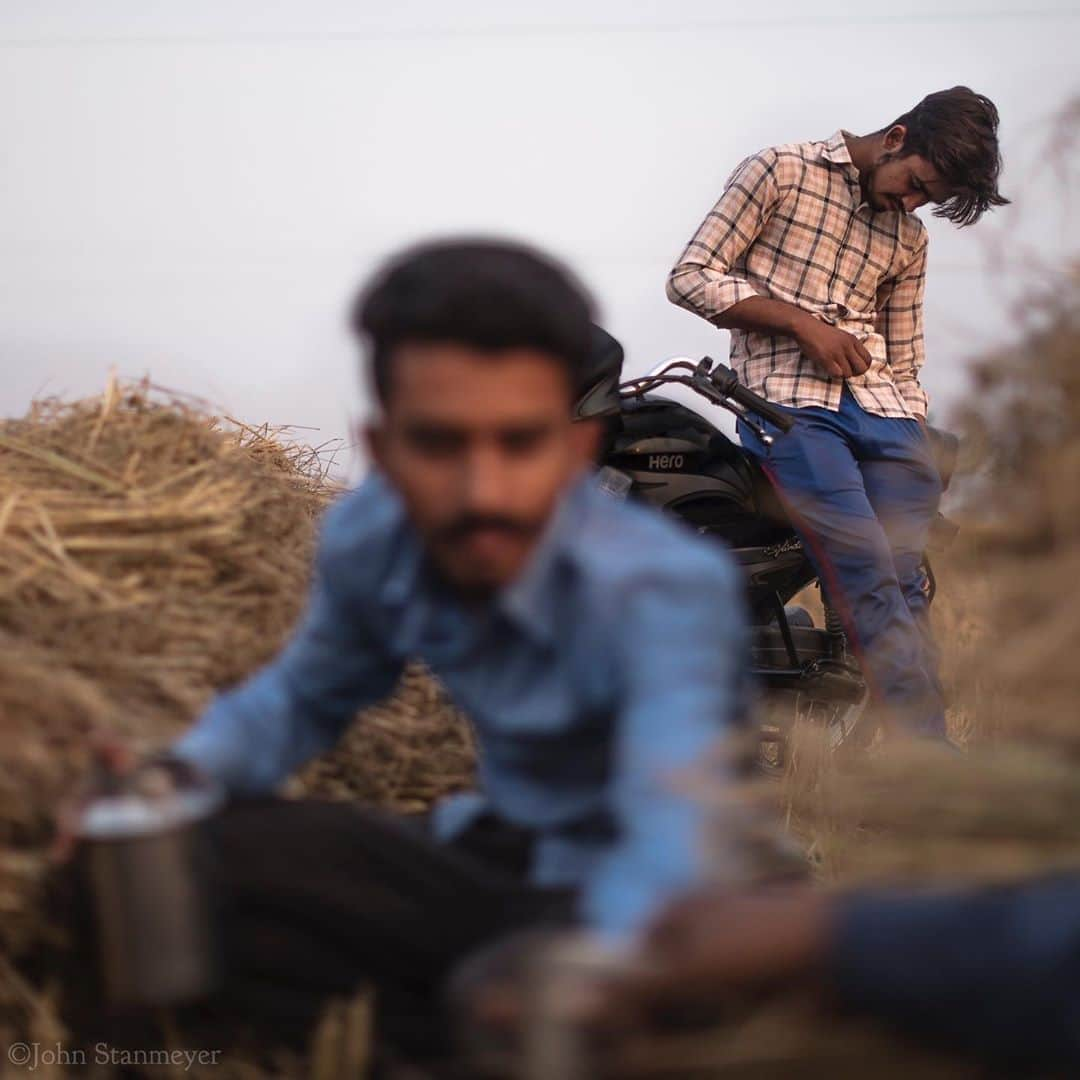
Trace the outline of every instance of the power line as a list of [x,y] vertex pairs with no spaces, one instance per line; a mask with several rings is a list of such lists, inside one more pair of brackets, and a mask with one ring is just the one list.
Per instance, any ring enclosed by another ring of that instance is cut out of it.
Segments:
[[658,23],[614,22],[601,23],[499,24],[484,26],[378,27],[354,31],[299,31],[196,34],[47,36],[0,39],[0,48],[23,49],[109,45],[233,44],[326,44],[380,40],[423,40],[483,38],[524,38],[619,34],[694,34],[746,29],[810,27],[825,28],[999,23],[1020,20],[1029,23],[1080,19],[1080,10],[1042,9],[969,12],[933,12],[898,15],[885,14],[845,15],[797,14],[782,18],[735,18]]

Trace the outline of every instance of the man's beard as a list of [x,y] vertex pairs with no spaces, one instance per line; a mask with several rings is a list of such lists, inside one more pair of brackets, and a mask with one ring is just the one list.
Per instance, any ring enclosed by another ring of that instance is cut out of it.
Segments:
[[464,581],[448,572],[448,568],[439,568],[438,553],[440,548],[445,551],[467,541],[471,532],[494,530],[502,532],[516,539],[529,540],[537,538],[544,528],[544,521],[537,523],[500,514],[482,514],[466,513],[432,533],[429,541],[433,551],[434,567],[443,585],[447,587],[462,601],[468,605],[483,605],[490,601],[507,583],[492,581]]
[[[899,157],[899,153],[883,153],[867,171],[860,173],[860,183],[862,198],[872,209],[877,210],[886,209],[877,205],[873,189],[873,184],[880,167]],[[890,203],[889,209],[898,209]]]

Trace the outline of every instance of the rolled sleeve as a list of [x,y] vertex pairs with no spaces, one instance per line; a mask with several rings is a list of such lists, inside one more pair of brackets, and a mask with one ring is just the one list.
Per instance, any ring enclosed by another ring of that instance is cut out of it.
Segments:
[[723,279],[708,283],[705,292],[705,303],[707,310],[712,313],[711,318],[716,318],[745,299],[761,295],[749,282],[736,276],[728,274]]
[[722,195],[692,238],[667,278],[667,296],[674,303],[710,321],[715,321],[737,303],[760,294],[737,268],[738,261],[758,236],[779,202],[781,191],[777,176],[777,154],[770,149],[749,158],[738,167],[729,180]]

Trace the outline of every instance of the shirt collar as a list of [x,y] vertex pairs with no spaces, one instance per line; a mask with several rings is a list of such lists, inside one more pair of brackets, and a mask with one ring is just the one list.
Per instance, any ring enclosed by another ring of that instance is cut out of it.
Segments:
[[556,583],[568,567],[568,556],[574,537],[579,533],[587,509],[589,480],[581,477],[563,494],[523,572],[498,597],[497,606],[504,615],[541,644],[553,644],[557,635],[557,615],[562,599]]
[[823,143],[822,156],[834,164],[854,166],[847,144],[845,136],[847,134],[843,129],[839,129]]
[[839,128],[823,145],[822,157],[832,163],[841,167],[844,171],[858,209],[865,207],[872,210],[870,204],[863,198],[860,174],[851,157],[845,136],[850,134]]

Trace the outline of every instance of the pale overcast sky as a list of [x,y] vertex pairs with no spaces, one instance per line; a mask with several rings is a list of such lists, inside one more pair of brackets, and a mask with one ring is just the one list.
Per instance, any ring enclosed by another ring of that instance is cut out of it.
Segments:
[[542,245],[568,261],[588,283],[636,371],[671,353],[726,355],[726,336],[666,302],[664,274],[739,159],[768,144],[877,129],[931,91],[963,82],[992,97],[1001,108],[1006,192],[1024,197],[989,223],[962,232],[932,218],[925,382],[941,410],[963,387],[964,362],[1010,327],[1007,299],[1024,290],[1030,251],[1053,255],[1072,245],[1066,195],[1040,156],[1053,112],[1079,91],[1077,4],[941,0],[911,10],[867,2],[832,4],[547,0],[542,7],[485,0],[398,0],[392,5],[340,0],[4,0],[0,5],[0,142],[4,150],[0,224],[3,257],[0,296],[0,415],[20,414],[36,393],[86,394],[102,387],[109,367],[212,399],[248,421],[316,426],[324,437],[343,435],[365,406],[342,316],[348,295],[380,256],[408,241],[444,232],[504,233]]

